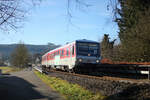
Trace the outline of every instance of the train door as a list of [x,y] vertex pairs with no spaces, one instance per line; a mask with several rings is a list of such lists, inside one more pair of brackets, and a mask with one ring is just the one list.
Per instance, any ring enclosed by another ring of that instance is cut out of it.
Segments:
[[46,57],[46,67],[48,67],[48,62],[49,58],[48,60],[48,54]]
[[55,58],[54,64],[55,66],[59,66],[60,64],[60,55],[56,55]]
[[70,64],[69,69],[72,69],[74,64],[74,45],[71,45],[70,48]]

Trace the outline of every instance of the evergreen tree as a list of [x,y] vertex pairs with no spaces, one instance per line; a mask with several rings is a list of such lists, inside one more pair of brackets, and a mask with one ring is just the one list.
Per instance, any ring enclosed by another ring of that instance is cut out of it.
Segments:
[[134,61],[141,62],[150,61],[150,57],[149,59],[150,53],[150,17],[150,0],[119,0],[120,6],[116,11],[117,11],[118,16],[116,19],[117,24],[118,22],[119,30],[119,36],[121,43],[121,53],[124,57],[123,56],[123,60],[128,61]]

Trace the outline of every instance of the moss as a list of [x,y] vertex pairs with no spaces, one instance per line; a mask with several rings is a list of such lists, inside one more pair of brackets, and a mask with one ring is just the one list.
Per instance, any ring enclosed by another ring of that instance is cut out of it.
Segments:
[[43,81],[47,84],[53,89],[57,91],[61,94],[67,99],[65,100],[103,100],[105,97],[98,93],[99,94],[95,94],[91,92],[76,84],[71,84],[66,81],[59,78],[52,77],[42,74],[39,72],[35,71],[35,74]]

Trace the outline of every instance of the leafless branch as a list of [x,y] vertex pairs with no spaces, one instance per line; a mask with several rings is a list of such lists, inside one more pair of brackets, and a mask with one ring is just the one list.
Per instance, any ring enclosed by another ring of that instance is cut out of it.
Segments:
[[[0,0],[0,30],[8,31],[12,29],[15,30],[21,25],[21,21],[22,23],[24,19],[26,14],[28,11],[28,7],[32,5],[33,7],[34,5],[35,7],[36,3],[42,1],[40,0]],[[27,5],[30,4],[31,4],[31,5]]]
[[[86,7],[87,8],[91,6],[92,5],[88,4],[82,0],[67,0],[67,14],[68,18],[67,16],[68,20],[68,24],[78,29],[80,29],[77,25],[73,24],[72,20],[74,17],[72,12],[74,11],[72,10],[75,4],[76,6],[76,10],[83,11],[83,9],[80,9]],[[73,3],[72,4],[72,2],[73,2]]]

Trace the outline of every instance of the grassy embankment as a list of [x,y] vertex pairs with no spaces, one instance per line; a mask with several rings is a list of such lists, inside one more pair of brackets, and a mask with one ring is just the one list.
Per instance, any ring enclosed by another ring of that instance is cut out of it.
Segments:
[[4,74],[17,71],[23,70],[20,68],[13,67],[7,66],[9,67],[0,67],[0,71],[1,69],[3,74]]
[[100,94],[95,94],[87,90],[76,84],[71,84],[66,81],[59,78],[51,77],[48,76],[40,73],[40,72],[35,71],[35,73],[41,80],[47,84],[53,89],[56,91],[57,91],[64,96],[66,100],[104,100],[105,97]]

